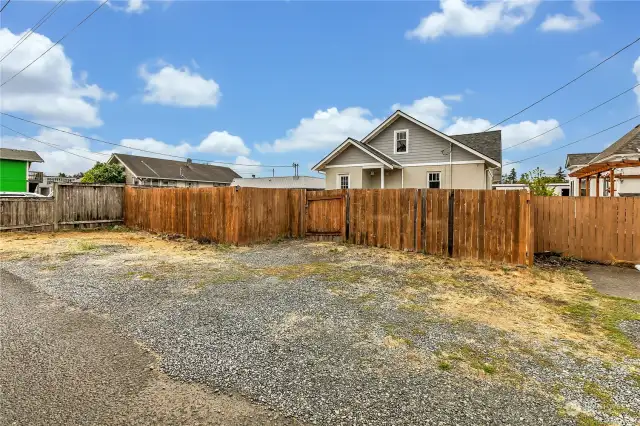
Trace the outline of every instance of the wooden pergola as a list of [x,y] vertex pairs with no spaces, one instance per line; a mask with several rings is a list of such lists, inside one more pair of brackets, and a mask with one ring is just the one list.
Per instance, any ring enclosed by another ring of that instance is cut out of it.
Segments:
[[578,178],[578,193],[581,194],[582,180],[586,179],[586,196],[590,196],[590,180],[594,175],[596,179],[596,197],[599,197],[600,191],[600,182],[601,176],[609,179],[609,196],[613,198],[614,194],[615,178],[619,178],[623,175],[615,175],[614,171],[617,169],[633,167],[640,167],[640,160],[621,159],[623,160],[609,162],[605,162],[590,164],[574,172],[569,174],[569,176]]

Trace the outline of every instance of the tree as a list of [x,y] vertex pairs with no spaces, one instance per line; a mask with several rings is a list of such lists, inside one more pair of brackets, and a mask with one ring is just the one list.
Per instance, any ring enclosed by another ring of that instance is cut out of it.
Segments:
[[554,196],[554,189],[549,187],[548,184],[557,180],[557,176],[545,176],[544,170],[537,167],[537,168],[529,172],[522,174],[519,181],[520,183],[524,183],[528,185],[532,195],[545,196]]
[[557,180],[556,184],[557,183],[561,183],[566,182],[566,174],[562,167],[559,167],[557,173],[556,171],[555,177]]
[[67,177],[67,175],[65,173],[61,172],[58,174],[58,177]]
[[76,179],[81,179],[84,175],[83,171],[78,173],[74,174],[72,177]]
[[508,175],[506,175],[505,183],[513,184],[517,183],[517,174],[515,168],[512,168]]
[[120,183],[125,183],[125,172],[124,167],[118,164],[109,164],[97,162],[95,166],[86,172],[83,176],[81,180],[82,183],[97,183],[101,184]]

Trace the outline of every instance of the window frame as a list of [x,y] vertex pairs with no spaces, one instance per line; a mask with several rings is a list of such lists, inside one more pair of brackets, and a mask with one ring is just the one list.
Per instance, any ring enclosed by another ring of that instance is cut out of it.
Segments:
[[[394,154],[402,155],[403,154],[407,154],[409,151],[409,129],[397,129],[399,130],[394,130],[394,136],[393,140],[394,148]],[[398,152],[397,148],[398,148],[397,142],[398,140],[397,135],[400,133],[405,133],[406,135],[406,140],[405,144],[406,146],[406,150],[402,152]]]
[[[427,174],[427,189],[440,189],[442,188],[441,183],[442,185],[442,172],[438,171],[428,171]],[[431,182],[437,182],[439,187],[435,188],[431,187]],[[431,175],[437,175],[437,180],[431,180]]]
[[[337,189],[350,189],[350,174],[346,173],[339,173],[336,175],[337,183]],[[347,179],[347,188],[343,188],[342,185],[342,177],[346,177]]]

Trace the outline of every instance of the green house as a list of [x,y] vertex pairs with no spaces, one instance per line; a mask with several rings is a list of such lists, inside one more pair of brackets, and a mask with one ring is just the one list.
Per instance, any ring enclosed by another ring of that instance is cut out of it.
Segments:
[[0,148],[0,192],[33,192],[38,183],[42,181],[42,172],[29,172],[31,163],[38,162],[44,162],[42,158],[34,151],[20,150],[4,148]]

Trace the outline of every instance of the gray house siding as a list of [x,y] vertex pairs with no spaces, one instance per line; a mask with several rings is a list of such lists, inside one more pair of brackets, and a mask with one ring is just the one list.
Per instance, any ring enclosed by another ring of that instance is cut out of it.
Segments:
[[[443,138],[423,128],[404,118],[400,117],[369,142],[369,145],[377,149],[402,164],[441,163],[449,161],[449,151],[450,143]],[[402,154],[394,154],[394,131],[409,129],[409,146],[408,153]],[[453,161],[468,161],[481,160],[481,158],[455,145],[451,156]]]
[[344,165],[357,164],[374,163],[378,163],[378,161],[358,148],[352,145],[350,146],[330,162],[326,165]]

